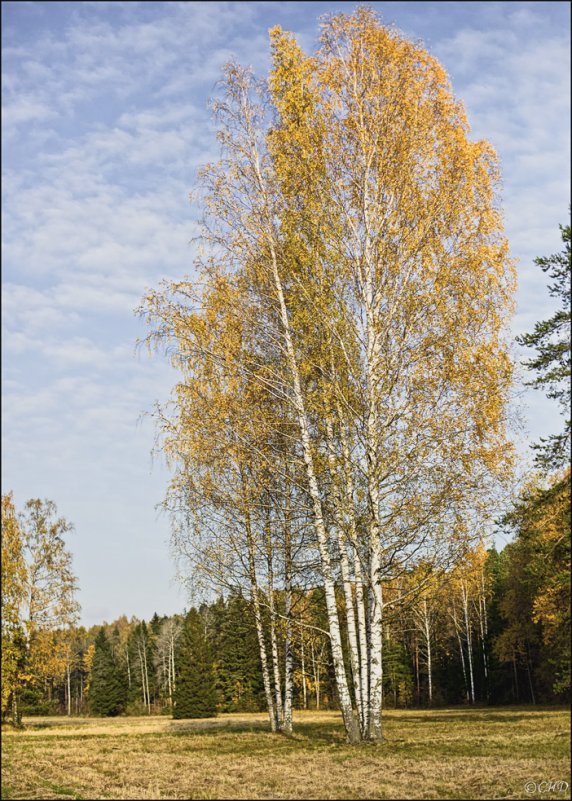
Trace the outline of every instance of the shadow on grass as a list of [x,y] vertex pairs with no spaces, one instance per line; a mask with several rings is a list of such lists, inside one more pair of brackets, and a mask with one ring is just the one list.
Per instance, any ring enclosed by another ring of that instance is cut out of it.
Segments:
[[345,736],[342,725],[336,720],[331,723],[304,721],[295,721],[293,734],[271,733],[268,721],[255,721],[248,723],[241,721],[215,721],[204,722],[189,720],[188,724],[181,721],[171,724],[165,733],[168,737],[189,738],[196,741],[202,738],[216,737],[222,747],[224,740],[228,739],[230,748],[236,751],[238,744],[233,735],[256,735],[256,739],[246,741],[241,748],[246,753],[259,753],[266,750],[292,750],[314,748],[320,749],[326,746],[340,745],[345,743]]
[[219,733],[224,734],[232,733],[265,732],[270,733],[269,724],[264,721],[251,721],[237,720],[237,721],[212,718],[207,720],[201,719],[193,719],[189,718],[169,722],[167,729],[167,733],[174,736],[193,734],[194,735],[211,735]]
[[262,757],[269,754],[307,753],[311,751],[339,750],[337,760],[352,759],[370,749],[380,755],[414,758],[489,757],[509,758],[514,752],[516,735],[523,758],[566,756],[569,750],[565,732],[545,732],[542,741],[538,741],[537,717],[528,709],[516,709],[500,713],[490,708],[464,709],[452,711],[411,713],[385,712],[385,740],[378,745],[363,743],[348,748],[342,723],[338,718],[327,721],[295,720],[293,735],[271,734],[268,721],[260,720],[251,722],[222,720],[177,722],[164,735],[177,738],[186,752],[208,751],[214,747],[218,754],[238,754]]
[[530,723],[532,716],[545,714],[550,712],[554,713],[563,711],[558,708],[540,708],[532,707],[507,712],[503,709],[488,708],[465,708],[453,711],[425,710],[415,713],[397,714],[392,711],[385,712],[383,717],[386,722],[398,723],[402,726],[407,726],[410,722],[429,726],[433,723],[448,724],[461,723],[469,725],[473,723],[481,723],[504,725],[518,723]]

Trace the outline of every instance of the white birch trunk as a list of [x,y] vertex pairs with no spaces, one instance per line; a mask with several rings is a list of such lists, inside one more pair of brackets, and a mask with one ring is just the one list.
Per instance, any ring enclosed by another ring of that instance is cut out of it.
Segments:
[[431,634],[429,617],[426,598],[424,598],[424,605],[423,609],[424,613],[424,628],[426,644],[428,680],[428,697],[429,705],[432,705],[432,664],[431,641]]
[[128,678],[128,688],[132,687],[131,686],[131,672],[129,656],[129,650],[127,646],[127,644],[125,648],[126,655],[126,659]]
[[147,708],[148,712],[150,711],[148,693],[147,670],[145,648],[145,642],[140,638],[138,642],[138,652],[141,676],[143,705]]
[[276,716],[272,694],[271,683],[265,644],[261,610],[258,594],[258,589],[256,585],[251,585],[251,598],[253,603],[255,620],[263,678],[264,689],[271,729],[272,733],[276,731]]
[[419,648],[418,639],[416,635],[415,642],[415,668],[416,680],[417,698],[417,702],[419,705],[421,701],[420,690],[420,683],[419,660]]
[[355,716],[347,683],[341,640],[340,628],[335,593],[334,579],[328,545],[328,537],[323,516],[321,499],[315,469],[308,423],[295,353],[291,335],[289,320],[273,242],[270,237],[272,265],[275,287],[279,303],[280,313],[289,366],[292,379],[294,399],[302,441],[304,460],[313,510],[314,524],[317,536],[322,568],[332,654],[339,700],[347,736],[350,742],[357,742],[360,738],[358,721]]
[[[382,740],[382,730],[381,726],[383,674],[382,667],[382,592],[380,576],[381,567],[379,539],[379,527],[374,523],[370,530],[371,542],[370,555],[371,563],[370,572],[372,607],[370,611],[370,681],[369,704],[369,738],[376,743]],[[377,502],[377,492],[374,491],[373,503]]]
[[[350,451],[347,434],[343,423],[341,423],[340,434],[344,463],[345,485],[347,510],[350,517],[350,528],[349,537],[354,549],[354,571],[356,582],[355,590],[359,647],[360,666],[361,702],[360,719],[362,731],[362,737],[367,738],[369,731],[369,672],[370,668],[365,603],[364,582],[360,549],[357,539],[357,527],[355,518],[354,499],[354,487]],[[338,404],[338,418],[342,420],[341,410]]]
[[291,609],[292,605],[291,590],[288,586],[286,590],[286,615],[287,619],[286,624],[285,649],[285,672],[284,695],[283,731],[289,735],[292,731],[292,712],[293,708],[292,704],[293,690],[293,669],[292,636]]
[[147,650],[145,646],[144,651],[145,675],[147,697],[148,713],[151,714],[151,702],[150,697],[149,678],[149,674],[147,660]]
[[463,645],[462,643],[460,625],[457,618],[455,606],[454,605],[451,611],[451,616],[453,620],[454,626],[457,636],[459,648],[462,669],[467,701],[470,701],[470,694],[465,662]]
[[306,679],[305,662],[304,639],[303,629],[301,625],[300,629],[301,645],[301,662],[302,684],[303,707],[306,711],[307,708],[307,694]]
[[283,731],[290,735],[292,731],[292,707],[293,685],[292,618],[292,561],[290,527],[290,522],[287,518],[285,528],[285,552],[284,556],[285,562],[285,612],[286,622],[285,645],[285,673],[284,696]]
[[474,676],[473,667],[472,633],[469,612],[469,608],[468,591],[463,580],[461,583],[462,594],[463,610],[465,625],[465,631],[467,646],[467,654],[469,670],[470,684],[470,700],[473,705],[475,702]]
[[357,552],[355,555],[354,568],[356,580],[356,586],[355,590],[358,627],[360,662],[360,674],[362,707],[361,711],[362,731],[364,738],[369,733],[369,660],[364,587],[360,556]]
[[[376,743],[382,740],[382,728],[381,724],[383,676],[382,667],[382,646],[383,642],[382,613],[380,501],[378,479],[378,452],[379,438],[377,428],[379,415],[378,410],[378,390],[376,384],[379,379],[380,361],[380,345],[376,330],[374,288],[374,270],[368,233],[366,237],[365,252],[365,298],[367,330],[366,360],[367,366],[366,380],[368,405],[366,426],[367,480],[371,521],[369,528],[370,581],[372,604],[370,611],[370,681],[369,704],[369,738]],[[367,216],[368,197],[366,192],[364,200],[366,230],[369,226]]]
[[274,598],[273,577],[272,548],[270,540],[270,531],[266,530],[266,537],[267,566],[268,574],[268,584],[267,589],[270,618],[270,634],[271,654],[274,683],[276,726],[278,731],[282,731],[283,721],[282,684],[281,679],[278,648],[276,632],[276,615]]
[[169,648],[169,652],[167,658],[167,675],[168,691],[169,705],[171,709],[173,705],[173,687],[171,671],[171,654]]
[[284,292],[279,270],[276,248],[276,239],[273,229],[274,222],[268,190],[261,171],[260,162],[255,133],[249,119],[248,128],[251,163],[256,179],[262,202],[260,211],[262,223],[266,232],[270,254],[270,266],[278,303],[282,332],[287,360],[292,382],[291,389],[299,427],[309,493],[312,504],[314,523],[319,549],[323,577],[331,646],[338,696],[348,740],[353,743],[360,740],[359,725],[353,709],[345,672],[333,573],[329,551],[329,540],[323,516],[322,505],[311,444],[310,429],[306,411]]
[[172,697],[171,674],[170,651],[170,640],[168,643],[168,651],[166,655],[163,651],[161,655],[162,671],[162,678],[161,685],[167,689],[167,695],[170,707],[172,707]]
[[172,697],[173,699],[176,688],[175,658],[175,636],[173,636],[171,640],[171,653],[170,651],[171,659],[171,679]]
[[478,615],[479,620],[482,654],[486,696],[488,701],[489,695],[488,672],[488,658],[487,651],[488,629],[487,607],[486,600],[485,575],[484,569],[481,573],[481,582]]
[[[276,727],[278,731],[281,731],[283,726],[283,715],[282,692],[281,679],[275,621],[275,613],[273,601],[270,605],[270,630],[271,652],[272,666],[274,682],[275,705]],[[269,596],[272,597],[272,591]]]
[[272,693],[270,676],[267,657],[259,595],[259,591],[257,583],[254,553],[254,544],[253,537],[249,515],[245,510],[245,524],[246,530],[250,586],[251,592],[251,599],[253,604],[255,621],[264,688],[265,695],[271,730],[273,733],[276,732],[276,713]]
[[341,575],[346,607],[346,614],[350,660],[350,665],[356,703],[360,720],[360,727],[363,737],[363,710],[362,687],[360,675],[360,663],[356,627],[356,622],[348,553],[348,543],[344,533],[345,526],[343,505],[338,487],[338,475],[334,445],[334,437],[332,421],[328,419],[326,423],[329,469],[334,490],[333,495],[336,522]]
[[69,661],[66,667],[67,689],[67,715],[71,717],[71,671]]

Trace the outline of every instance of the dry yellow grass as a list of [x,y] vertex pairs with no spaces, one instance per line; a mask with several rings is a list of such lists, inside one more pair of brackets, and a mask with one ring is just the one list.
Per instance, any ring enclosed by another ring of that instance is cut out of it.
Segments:
[[[392,711],[385,714],[385,744],[378,746],[350,747],[344,741],[339,713],[296,713],[294,737],[289,738],[270,734],[263,714],[224,715],[202,721],[173,721],[165,717],[104,719],[28,718],[25,731],[3,730],[3,799],[433,799],[570,798],[570,789],[539,784],[543,782],[569,782],[569,715],[565,710],[518,708],[468,710]],[[526,782],[535,782],[535,793],[526,792]]]

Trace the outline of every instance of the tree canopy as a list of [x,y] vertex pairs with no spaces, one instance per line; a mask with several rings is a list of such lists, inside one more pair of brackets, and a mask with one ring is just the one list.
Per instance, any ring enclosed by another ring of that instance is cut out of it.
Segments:
[[[272,66],[266,82],[235,63],[226,66],[221,96],[213,105],[223,156],[199,172],[204,214],[199,280],[180,280],[148,294],[142,308],[151,327],[149,343],[166,344],[181,375],[170,407],[157,411],[164,446],[175,472],[167,503],[177,519],[174,545],[195,571],[220,587],[248,587],[253,605],[271,725],[290,730],[292,685],[291,654],[294,588],[311,581],[322,586],[338,697],[349,740],[381,740],[383,610],[391,611],[466,553],[494,513],[498,489],[510,473],[513,452],[504,427],[512,372],[506,325],[513,306],[514,274],[497,201],[499,171],[495,153],[486,141],[471,142],[466,116],[441,65],[424,48],[383,24],[371,10],[364,8],[324,18],[319,49],[306,55],[293,36],[276,27],[271,32]],[[283,624],[287,631],[285,667],[277,663],[277,633]],[[383,584],[402,581],[403,596],[384,600]],[[279,579],[286,593],[284,610],[276,609],[272,591]],[[344,591],[344,609],[337,603],[336,584]],[[405,586],[405,577],[415,574],[419,587]]]

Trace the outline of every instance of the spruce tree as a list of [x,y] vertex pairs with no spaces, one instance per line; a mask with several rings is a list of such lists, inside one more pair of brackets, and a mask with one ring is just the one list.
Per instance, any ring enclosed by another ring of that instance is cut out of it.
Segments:
[[185,619],[179,647],[176,684],[173,715],[174,719],[211,717],[217,714],[217,699],[216,682],[211,647],[206,635],[203,619],[197,610],[191,609]]
[[229,598],[222,612],[221,628],[217,644],[217,660],[218,666],[217,675],[223,710],[227,712],[249,712],[263,709],[265,703],[263,682],[257,637],[252,608],[246,599],[240,594],[233,594]]
[[114,657],[111,644],[106,635],[104,629],[101,629],[95,641],[95,650],[91,672],[89,696],[89,705],[91,714],[102,716],[115,716],[120,714],[124,711],[127,699],[127,686],[124,674]]
[[413,697],[413,679],[410,658],[404,646],[400,641],[388,639],[384,644],[384,694],[386,698],[386,705],[389,700],[393,708],[406,707],[410,704]]

